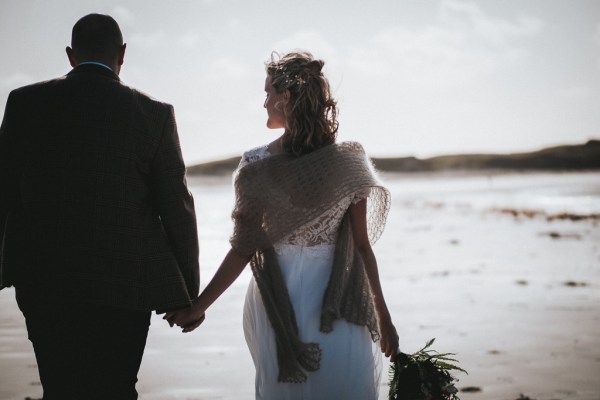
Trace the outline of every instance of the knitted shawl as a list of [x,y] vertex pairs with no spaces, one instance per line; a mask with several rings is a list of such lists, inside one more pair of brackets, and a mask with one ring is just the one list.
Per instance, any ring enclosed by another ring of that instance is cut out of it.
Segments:
[[[354,142],[345,142],[339,144],[329,145],[308,154],[298,157],[285,154],[275,155],[253,162],[236,171],[234,178],[236,200],[233,213],[234,229],[231,239],[232,248],[241,255],[252,255],[250,265],[268,316],[275,333],[277,355],[279,371],[278,381],[300,383],[306,381],[307,377],[303,370],[312,371],[319,369],[321,353],[318,343],[304,343],[300,341],[294,310],[273,247],[279,240],[333,208],[342,200],[363,189],[370,188],[367,204],[367,217],[369,238],[372,244],[377,240],[383,231],[390,203],[389,192],[379,183],[372,166],[361,145]],[[379,337],[373,300],[362,259],[354,245],[349,216],[347,212],[342,221],[336,242],[332,270],[323,300],[320,330],[327,333],[333,329],[333,321],[342,318],[346,321],[368,327],[375,342]]]

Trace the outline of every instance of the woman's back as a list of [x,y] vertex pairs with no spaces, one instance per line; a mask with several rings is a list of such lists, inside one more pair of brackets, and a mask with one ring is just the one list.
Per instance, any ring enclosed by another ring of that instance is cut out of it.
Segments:
[[[321,332],[321,315],[324,297],[331,275],[335,245],[342,220],[352,202],[368,197],[369,189],[361,189],[365,193],[352,194],[343,198],[325,212],[294,230],[273,244],[282,278],[292,306],[300,340],[305,343],[317,343],[322,352],[319,369],[308,373],[306,383],[278,383],[279,369],[275,348],[276,338],[255,280],[251,280],[246,296],[244,311],[244,331],[247,343],[256,368],[256,399],[311,400],[338,398],[353,400],[373,400],[377,398],[381,367],[379,351],[373,343],[369,332],[365,327],[342,320],[336,321],[332,332],[327,333]],[[244,152],[239,168],[272,156],[268,146],[264,145]]]
[[[368,189],[361,192],[353,194],[343,199],[337,203],[335,207],[331,208],[321,215],[284,237],[278,244],[309,246],[328,245],[335,244],[339,228],[344,215],[350,205],[368,197],[369,193]],[[241,168],[251,163],[267,157],[272,156],[267,145],[265,145],[246,151],[243,155],[238,168]]]

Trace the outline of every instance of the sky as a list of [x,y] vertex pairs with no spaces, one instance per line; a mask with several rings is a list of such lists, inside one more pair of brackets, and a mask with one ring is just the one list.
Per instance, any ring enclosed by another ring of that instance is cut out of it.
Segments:
[[120,24],[127,47],[121,78],[124,83],[174,105],[184,158],[188,165],[239,155],[245,150],[270,142],[283,132],[267,129],[264,102],[265,63],[273,51],[280,53],[296,49],[307,50],[325,61],[325,69],[340,110],[338,140],[358,140],[370,155],[380,157],[407,156],[428,157],[442,154],[520,152],[561,144],[575,144],[600,137],[600,1],[596,0],[259,0],[0,0],[0,102],[3,108],[10,90],[24,85],[64,75],[71,70],[64,50],[70,43],[71,26],[82,16],[94,12],[112,15]]

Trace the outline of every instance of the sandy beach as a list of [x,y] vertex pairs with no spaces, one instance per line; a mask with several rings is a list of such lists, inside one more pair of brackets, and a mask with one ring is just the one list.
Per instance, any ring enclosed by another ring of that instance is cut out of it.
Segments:
[[[384,236],[374,247],[379,263],[384,292],[400,337],[401,350],[413,352],[431,338],[436,338],[434,348],[442,352],[453,352],[470,375],[458,374],[461,399],[510,400],[529,398],[539,400],[600,400],[600,218],[550,218],[563,212],[571,215],[590,216],[600,212],[600,173],[579,174],[534,174],[526,176],[384,176],[392,193],[393,202]],[[251,274],[245,271],[230,290],[210,309],[205,322],[197,331],[185,335],[170,327],[158,316],[154,316],[139,377],[138,392],[143,400],[253,399],[254,368],[244,340],[241,321],[244,296]],[[27,339],[23,318],[14,300],[14,289],[4,289],[0,296],[0,400],[41,399],[41,389],[31,346]],[[228,217],[233,199],[229,180],[193,178],[191,182],[198,212],[201,247],[202,286],[206,285],[226,251],[231,224]],[[386,399],[388,362],[384,363],[380,399]]]

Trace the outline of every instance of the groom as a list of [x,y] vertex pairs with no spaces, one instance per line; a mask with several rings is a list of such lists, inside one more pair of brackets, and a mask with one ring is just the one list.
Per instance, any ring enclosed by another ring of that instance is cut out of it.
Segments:
[[35,352],[45,400],[62,399],[137,399],[135,386],[149,328],[151,311],[164,312],[189,306],[199,289],[198,241],[193,199],[187,187],[173,108],[123,84],[118,78],[126,49],[118,24],[109,16],[90,13],[73,26],[71,47],[65,48],[73,71],[60,78],[16,89],[9,95],[0,132],[0,288],[14,285],[18,304],[25,318],[29,337]]

